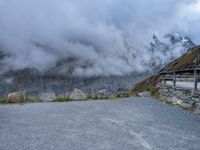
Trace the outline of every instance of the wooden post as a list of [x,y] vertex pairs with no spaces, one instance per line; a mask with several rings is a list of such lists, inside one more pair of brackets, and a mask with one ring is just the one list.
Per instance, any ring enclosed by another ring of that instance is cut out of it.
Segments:
[[198,87],[197,74],[197,70],[195,68],[194,73],[194,90],[197,91]]
[[174,70],[173,75],[173,86],[176,87],[176,74]]
[[165,75],[164,73],[163,78],[164,83],[166,86],[166,82]]

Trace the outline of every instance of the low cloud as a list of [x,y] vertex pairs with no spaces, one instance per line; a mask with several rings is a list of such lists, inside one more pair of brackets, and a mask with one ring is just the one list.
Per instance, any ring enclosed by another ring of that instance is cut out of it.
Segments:
[[[152,40],[152,35],[157,34],[163,40],[164,35],[168,33],[175,32],[191,37],[197,43],[199,43],[200,9],[200,2],[195,0],[168,0],[164,1],[156,0],[151,1],[147,0],[136,1],[130,0],[103,0],[99,1],[87,0],[34,0],[0,0],[0,43],[1,51],[10,55],[3,61],[7,69],[20,69],[28,67],[34,67],[43,72],[55,66],[58,61],[64,59],[73,57],[78,59],[81,64],[76,66],[74,70],[74,74],[91,76],[102,75],[121,75],[133,72],[144,72],[150,69],[147,64],[151,61],[153,57],[160,57],[164,62],[168,62],[170,58],[180,56],[183,50],[179,47],[175,50],[164,55],[159,52],[152,53],[149,49],[149,44]],[[85,63],[86,67],[80,67]]]

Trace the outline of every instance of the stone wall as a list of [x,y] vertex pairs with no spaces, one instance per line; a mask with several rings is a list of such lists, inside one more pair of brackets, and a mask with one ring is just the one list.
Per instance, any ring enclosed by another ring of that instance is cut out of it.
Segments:
[[165,100],[174,104],[189,108],[194,108],[197,113],[200,109],[200,94],[195,94],[193,91],[193,90],[186,89],[174,87],[160,83],[158,86],[159,91],[160,95],[160,98],[163,100]]

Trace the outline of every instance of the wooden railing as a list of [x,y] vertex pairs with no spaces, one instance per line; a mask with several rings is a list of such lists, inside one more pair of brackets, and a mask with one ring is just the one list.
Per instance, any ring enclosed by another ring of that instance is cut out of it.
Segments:
[[192,69],[178,70],[172,71],[160,72],[160,82],[164,82],[165,85],[166,83],[166,81],[173,81],[173,86],[176,87],[176,83],[177,81],[181,82],[185,82],[187,81],[191,82],[191,80],[194,84],[194,88],[193,86],[194,91],[197,91],[198,93],[198,82],[200,82],[200,68],[190,68]]

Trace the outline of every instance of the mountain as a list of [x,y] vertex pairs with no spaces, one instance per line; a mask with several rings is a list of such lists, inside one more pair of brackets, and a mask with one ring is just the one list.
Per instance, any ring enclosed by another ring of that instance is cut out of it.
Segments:
[[149,65],[149,69],[150,68],[155,72],[159,70],[165,65],[170,62],[179,57],[183,54],[187,52],[187,50],[197,45],[188,37],[186,36],[181,36],[180,34],[176,33],[172,33],[170,34],[165,35],[163,41],[162,41],[155,35],[153,35],[153,42],[150,43],[150,47],[149,49],[152,53],[154,55],[152,58],[152,59],[148,65]]
[[172,34],[168,34],[164,37],[168,38],[173,45],[180,45],[187,49],[187,50],[197,45],[188,37],[186,36],[181,36],[180,34],[176,33],[170,33]]
[[[86,62],[82,62],[77,58],[67,58],[58,61],[55,66],[42,73],[37,69],[33,67],[15,70],[11,70],[4,72],[0,74],[0,97],[4,96],[11,92],[24,91],[31,95],[38,95],[44,92],[53,92],[57,96],[61,96],[68,95],[74,88],[78,88],[87,93],[93,95],[99,90],[103,89],[107,89],[111,94],[119,92],[124,92],[129,91],[129,89],[139,81],[143,79],[148,76],[151,72],[140,73],[134,72],[128,75],[120,76],[112,76],[104,77],[100,76],[96,77],[87,77],[77,76],[73,75],[74,68],[79,67],[87,67],[92,64]],[[160,41],[156,35],[153,36],[153,41],[150,45],[149,51],[156,54],[151,61],[147,65],[152,68],[153,72],[162,68],[165,64],[160,56],[160,55],[168,57],[168,55],[174,57],[170,57],[169,61],[173,60],[178,57],[173,54],[173,47],[181,47],[181,54],[185,52],[188,47],[193,47],[195,44],[187,37],[183,37],[177,34],[169,34],[164,37],[165,41]],[[4,67],[4,59],[10,55],[0,52],[0,66],[2,71]]]

